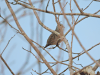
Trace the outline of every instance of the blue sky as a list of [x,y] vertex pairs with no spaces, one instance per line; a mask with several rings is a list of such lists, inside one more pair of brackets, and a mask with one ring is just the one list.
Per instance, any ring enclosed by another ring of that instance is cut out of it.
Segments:
[[[2,55],[7,62],[14,73],[17,73],[20,69],[24,63],[27,57],[28,52],[22,49],[22,47],[23,47],[28,50],[29,50],[30,46],[29,44],[23,36],[19,34],[16,34],[16,31],[7,25],[7,31],[4,38],[3,42],[0,45],[0,52],[2,52],[10,38],[15,34],[17,35],[10,41],[10,42],[8,46]],[[86,50],[93,46],[94,45],[100,42],[100,22],[99,24],[100,19],[98,18],[93,17],[89,17],[80,22],[75,26],[75,32],[77,35],[82,44],[85,48]],[[23,9],[19,12],[15,14],[18,18],[25,10],[27,14],[31,13],[34,15],[28,15],[19,19],[18,20],[21,26],[28,36],[34,40],[34,41],[39,43],[39,45],[41,40],[42,42],[41,46],[45,46],[47,39],[51,33],[52,32],[50,32],[43,28],[41,29],[43,30],[42,37],[40,37],[41,27],[37,22],[37,20],[34,14],[31,9],[29,9],[25,8],[27,9]],[[44,19],[44,25],[45,25],[51,29],[55,30],[56,26],[57,26],[54,15],[52,14],[39,12],[37,11],[41,20]],[[32,75],[36,75],[36,73],[32,71],[33,70],[32,69],[37,71],[38,73],[38,65],[35,57],[31,54],[30,53],[30,58],[29,58],[27,66],[21,71],[26,72],[22,75],[31,75],[30,71],[31,72],[34,74]],[[61,53],[61,57],[60,61],[69,59],[68,58],[68,53],[66,53],[63,51],[61,51],[57,48],[53,49],[47,49],[53,57],[57,59],[59,55],[59,53]],[[74,59],[74,62],[78,64],[83,64],[81,65],[86,66],[92,63],[93,61],[86,55],[88,54],[83,54],[85,55],[80,56],[79,61],[78,58]],[[83,12],[88,13],[94,13],[99,10],[100,10],[100,2],[95,2],[95,1],[89,6],[90,7]],[[89,50],[90,55],[96,60],[100,59],[100,46],[97,46],[90,51]],[[0,5],[1,10],[1,14],[4,18],[5,17],[10,14],[10,13],[4,1],[1,0]],[[74,36],[73,42],[73,46],[72,51],[76,53],[78,53],[82,51],[83,50],[80,46],[75,37]],[[92,0],[77,0],[78,3],[80,7],[84,9],[91,1]],[[64,33],[66,33],[69,29],[68,25],[63,16],[60,16],[60,19],[61,23],[65,26],[65,30]],[[45,54],[44,56],[48,62],[54,62],[54,61],[45,51],[41,49],[43,51],[40,53]],[[40,3],[37,3],[33,5],[37,8],[44,9],[45,9],[48,0],[46,0],[43,5],[43,7],[39,7]],[[0,64],[1,62],[4,66],[4,71],[5,75],[11,75],[11,74],[7,68],[1,60],[0,59]],[[67,68],[67,66],[61,64],[60,66],[59,64],[59,69],[58,73],[62,72],[63,70]],[[76,6],[72,0],[72,6],[73,12],[78,13],[79,13],[78,8],[77,10]],[[68,3],[65,8],[65,12],[70,13],[69,5],[69,0],[66,0]],[[49,6],[48,7],[48,11],[53,11],[52,2],[52,0],[50,0]],[[71,31],[66,37],[70,45],[71,45]],[[22,6],[19,5],[11,5],[14,11],[15,11]],[[44,72],[47,68],[45,64],[41,64],[42,72]],[[61,11],[58,4],[55,4],[56,8],[56,11],[59,12]],[[11,21],[10,24],[18,29],[14,21]],[[81,69],[82,67],[73,63],[74,66],[79,68]],[[71,25],[71,16],[67,16]],[[32,48],[32,52],[37,56],[36,52]],[[69,74],[69,70],[64,73],[65,75],[68,74]],[[0,28],[1,28],[6,24],[2,24],[1,26],[0,24]],[[79,20],[84,17],[85,16],[80,16]],[[14,18],[10,17],[8,20],[8,21]],[[31,27],[31,22],[33,22],[33,27]],[[63,42],[63,47],[65,50],[65,45]],[[56,66],[54,66],[53,69],[56,70]],[[5,8],[5,16],[3,11]],[[75,20],[76,20],[78,16],[75,16]],[[2,21],[1,17],[0,19],[0,23]],[[3,29],[2,30],[2,34],[3,32],[5,28]],[[33,34],[33,37],[31,37],[31,34]],[[32,67],[28,70],[26,70],[30,67]],[[100,68],[98,68],[98,71],[100,71]],[[67,63],[68,65],[68,62],[64,62]],[[57,0],[55,0],[56,3]],[[100,13],[97,14],[100,15]],[[38,36],[36,35],[37,33],[38,35]],[[0,38],[1,40],[1,35]],[[35,45],[38,47],[36,44]],[[72,55],[75,56],[77,55]],[[46,75],[48,74],[43,74]],[[35,1],[37,0],[33,0]],[[40,49],[39,47],[38,49]],[[49,70],[48,72],[50,72]],[[63,0],[62,1],[63,3]]]

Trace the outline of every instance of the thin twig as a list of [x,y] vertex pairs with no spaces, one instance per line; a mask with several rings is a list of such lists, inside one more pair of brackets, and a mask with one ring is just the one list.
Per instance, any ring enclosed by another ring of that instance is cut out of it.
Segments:
[[48,8],[49,2],[51,0],[48,0],[48,1],[46,8],[46,12],[47,10],[47,6]]
[[65,70],[58,74],[59,75],[60,75],[66,71],[67,70],[69,69],[67,67]]
[[9,24],[8,25],[19,33],[21,34],[21,32],[15,28],[10,24],[9,23],[8,21],[1,16],[2,20],[3,18],[5,22]]
[[11,74],[16,75],[14,73],[9,66],[2,56],[1,54],[0,56],[1,60],[2,60],[11,73]]
[[74,0],[75,3],[77,7],[82,14],[84,13],[80,8],[77,2],[75,1],[77,0]]
[[11,38],[10,40],[9,40],[6,46],[2,52],[1,55],[2,55],[5,50],[9,44],[9,43],[12,39],[13,37],[14,39],[14,37],[17,33],[12,37]]
[[83,12],[85,10],[92,4],[93,0],[92,0],[89,5],[85,8],[84,7]]
[[[89,51],[95,47],[99,45],[100,45],[100,43],[97,43],[97,44],[88,49],[87,51]],[[84,53],[81,53],[78,55],[72,58],[73,59],[74,59],[84,54],[86,52],[82,52]],[[69,61],[69,59],[67,60],[61,62],[64,62]]]
[[44,63],[42,62],[41,62],[37,56],[30,51],[25,49],[25,48],[22,47],[22,49],[26,51],[31,53],[39,62]]
[[[86,18],[90,17],[88,16],[85,17],[81,19],[77,22],[75,22],[75,26],[77,24]],[[65,36],[72,30],[70,29],[63,35]],[[100,12],[100,10],[99,10],[93,14],[98,14],[96,13]]]
[[91,56],[81,43],[76,34],[75,33],[74,31],[74,36],[75,36],[80,45],[83,49],[86,54],[98,65],[99,65],[100,68],[100,64]]

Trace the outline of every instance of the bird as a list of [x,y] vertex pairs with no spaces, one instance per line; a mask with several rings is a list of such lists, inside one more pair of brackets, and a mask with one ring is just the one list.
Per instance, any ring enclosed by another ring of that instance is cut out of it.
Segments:
[[[50,45],[54,45],[58,46],[61,41],[62,43],[62,40],[60,38],[60,36],[59,36],[54,33],[52,33],[47,40],[47,43],[44,48],[48,47]],[[61,37],[63,35],[64,28],[65,28],[62,24],[58,24],[56,27],[55,32],[56,30],[59,34],[60,32]]]

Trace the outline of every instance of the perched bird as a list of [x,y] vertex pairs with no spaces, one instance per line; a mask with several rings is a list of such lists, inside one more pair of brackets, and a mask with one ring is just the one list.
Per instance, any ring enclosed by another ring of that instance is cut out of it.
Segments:
[[[43,48],[45,48],[50,45],[54,45],[58,46],[59,44],[62,40],[59,38],[61,37],[55,34],[53,32],[49,37],[47,41],[47,43],[45,47]],[[56,31],[60,33],[60,35],[63,35],[64,27],[62,24],[61,24],[57,25],[57,26],[55,30]]]

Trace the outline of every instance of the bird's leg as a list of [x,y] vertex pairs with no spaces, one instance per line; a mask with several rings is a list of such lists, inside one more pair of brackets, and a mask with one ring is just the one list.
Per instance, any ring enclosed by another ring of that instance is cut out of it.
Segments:
[[60,39],[58,39],[56,46],[59,47]]

